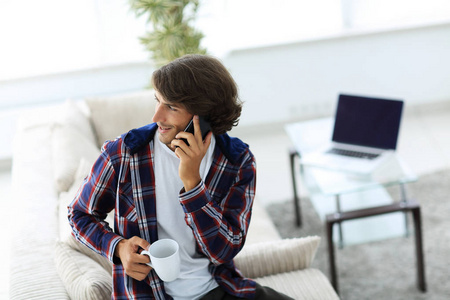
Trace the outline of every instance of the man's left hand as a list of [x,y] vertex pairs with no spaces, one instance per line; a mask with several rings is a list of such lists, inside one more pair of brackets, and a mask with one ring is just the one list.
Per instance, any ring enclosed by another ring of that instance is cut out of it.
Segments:
[[[207,151],[211,141],[212,132],[208,133],[204,141],[202,138],[199,119],[196,114],[193,119],[194,127],[194,135],[190,133],[182,131],[177,134],[172,142],[172,146],[175,147],[175,153],[180,159],[179,176],[184,185],[185,191],[189,191],[199,184],[201,180],[199,170],[201,162]],[[184,141],[180,138],[184,138],[189,142],[189,147]]]

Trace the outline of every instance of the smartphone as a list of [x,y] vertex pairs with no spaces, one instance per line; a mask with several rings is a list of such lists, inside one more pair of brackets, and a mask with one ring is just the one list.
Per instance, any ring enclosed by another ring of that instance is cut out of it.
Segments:
[[[206,136],[211,129],[210,124],[201,116],[199,116],[199,120],[202,137],[202,140],[204,140]],[[193,120],[192,118],[184,130],[186,132],[188,132],[194,134],[194,125]],[[180,139],[183,140],[189,147],[189,144],[187,140],[183,138]]]

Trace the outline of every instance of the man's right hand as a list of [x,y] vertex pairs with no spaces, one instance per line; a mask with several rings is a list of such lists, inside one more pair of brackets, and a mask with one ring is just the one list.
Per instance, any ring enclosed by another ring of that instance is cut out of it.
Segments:
[[147,241],[136,236],[129,239],[125,239],[119,242],[116,247],[114,255],[120,258],[126,274],[131,277],[139,281],[141,281],[145,279],[152,268],[146,264],[149,260],[148,256],[139,254],[141,248],[147,250],[150,245]]

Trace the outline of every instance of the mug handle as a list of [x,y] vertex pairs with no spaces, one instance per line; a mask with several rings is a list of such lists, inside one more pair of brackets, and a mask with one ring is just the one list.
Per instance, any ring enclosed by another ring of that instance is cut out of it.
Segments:
[[150,261],[150,262],[145,265],[147,265],[152,267],[153,268],[155,267],[152,265],[149,251],[145,250],[144,250],[139,254],[143,255],[147,255],[149,257]]

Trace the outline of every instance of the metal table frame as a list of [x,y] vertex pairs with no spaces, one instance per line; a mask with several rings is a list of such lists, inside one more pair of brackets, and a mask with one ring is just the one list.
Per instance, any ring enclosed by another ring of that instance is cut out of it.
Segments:
[[[333,226],[338,223],[339,229],[339,246],[342,247],[342,233],[341,226],[342,222],[356,219],[397,212],[401,212],[405,213],[405,224],[408,229],[408,223],[407,214],[411,213],[413,218],[415,238],[417,273],[417,281],[418,289],[424,292],[426,291],[425,269],[423,247],[422,239],[421,218],[420,205],[414,201],[408,200],[404,184],[400,183],[401,191],[401,201],[388,205],[374,207],[350,211],[342,212],[340,208],[340,197],[336,194],[336,213],[326,215],[326,226],[331,283],[338,293],[338,283],[335,253],[333,241]],[[290,158],[291,176],[293,185],[294,203],[294,208],[297,227],[302,225],[300,197],[297,188],[297,180],[296,160],[300,155],[295,149],[291,149],[289,153]],[[301,164],[299,168],[304,168]]]

